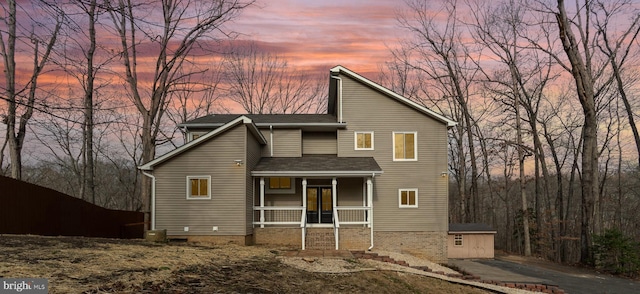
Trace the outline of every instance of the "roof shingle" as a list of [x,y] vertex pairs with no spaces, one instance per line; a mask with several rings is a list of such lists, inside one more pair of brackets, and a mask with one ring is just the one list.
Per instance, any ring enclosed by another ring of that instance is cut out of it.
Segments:
[[494,232],[497,231],[490,226],[486,224],[480,223],[450,223],[449,226],[449,231],[452,232]]
[[263,157],[258,164],[254,167],[253,172],[375,172],[379,173],[383,171],[373,157],[338,157],[335,155],[309,155],[301,157]]
[[223,124],[243,115],[251,119],[255,124],[272,123],[291,123],[295,124],[306,123],[336,123],[337,121],[335,116],[328,114],[214,114],[191,120],[181,124],[182,125],[194,126],[200,124]]

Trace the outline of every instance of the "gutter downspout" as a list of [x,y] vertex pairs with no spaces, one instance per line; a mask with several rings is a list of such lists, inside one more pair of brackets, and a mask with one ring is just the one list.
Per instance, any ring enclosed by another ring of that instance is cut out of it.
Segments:
[[270,153],[270,157],[273,157],[273,129],[273,125],[271,125],[269,126],[270,132],[270,137],[269,141],[270,147],[269,145]]
[[373,188],[374,186],[373,181],[375,177],[375,173],[372,173],[371,183],[368,188],[370,188],[368,192],[368,199],[370,208],[371,208],[369,212],[370,222],[370,247],[366,250],[371,251],[372,248],[373,250],[374,244],[374,239],[373,218]]
[[338,80],[338,108],[339,106],[338,115],[338,121],[339,123],[343,123],[342,110],[342,80],[340,77],[334,76],[333,75],[330,77]]
[[151,230],[155,230],[155,206],[156,186],[156,179],[154,175],[149,173],[145,171],[142,171],[143,174],[148,177],[152,179],[152,184],[151,205],[151,215],[150,213],[151,220],[150,218],[151,226]]

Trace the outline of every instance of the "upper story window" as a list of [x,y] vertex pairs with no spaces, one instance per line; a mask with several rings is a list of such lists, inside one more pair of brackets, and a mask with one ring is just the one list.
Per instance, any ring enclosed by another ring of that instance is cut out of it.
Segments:
[[400,208],[407,207],[418,207],[418,190],[416,189],[399,189],[399,206]]
[[211,199],[211,176],[187,176],[187,199]]
[[417,132],[393,132],[393,161],[417,161]]
[[370,131],[366,132],[355,132],[354,135],[355,146],[355,150],[374,150],[374,132]]
[[268,179],[266,192],[272,193],[276,193],[291,194],[295,193],[295,182],[293,178],[287,177],[272,177]]

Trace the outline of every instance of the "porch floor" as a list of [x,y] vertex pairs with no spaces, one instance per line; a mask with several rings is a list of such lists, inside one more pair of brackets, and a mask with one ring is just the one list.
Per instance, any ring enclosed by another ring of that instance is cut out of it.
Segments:
[[354,258],[353,254],[347,250],[293,250],[289,251],[283,252],[282,256],[289,257],[304,257],[325,258]]

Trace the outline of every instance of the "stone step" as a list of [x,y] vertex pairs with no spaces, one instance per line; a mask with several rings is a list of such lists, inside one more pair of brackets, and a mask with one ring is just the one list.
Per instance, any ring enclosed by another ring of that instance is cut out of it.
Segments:
[[335,250],[335,238],[333,228],[307,228],[305,240],[305,248],[311,250]]

